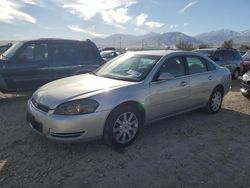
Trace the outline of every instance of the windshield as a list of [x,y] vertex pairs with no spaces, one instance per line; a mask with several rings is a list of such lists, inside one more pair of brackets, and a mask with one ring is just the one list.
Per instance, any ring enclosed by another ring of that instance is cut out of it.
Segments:
[[126,54],[121,56],[115,59],[114,59],[107,63],[94,73],[98,76],[100,76],[115,79],[127,81],[132,81],[136,82],[144,80],[149,73],[157,62],[158,62],[161,57],[161,56],[144,55],[140,55],[128,53]]
[[8,59],[12,57],[15,53],[23,44],[23,42],[16,42],[16,43],[12,45],[9,49],[2,54],[2,56],[4,59]]
[[214,52],[215,51],[209,50],[195,50],[195,52],[199,53],[206,56],[210,58],[213,56]]

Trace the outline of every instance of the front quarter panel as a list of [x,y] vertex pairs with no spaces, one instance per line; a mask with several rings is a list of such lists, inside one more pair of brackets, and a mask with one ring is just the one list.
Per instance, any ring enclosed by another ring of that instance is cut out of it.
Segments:
[[100,103],[100,105],[97,109],[97,111],[101,111],[110,110],[114,109],[114,108],[123,103],[129,101],[134,101],[139,103],[143,105],[144,107],[145,103],[145,99],[147,94],[146,84],[140,83],[138,83],[138,84],[126,86],[124,87],[118,88],[111,90],[107,90],[107,91],[96,95],[91,97],[93,99]]

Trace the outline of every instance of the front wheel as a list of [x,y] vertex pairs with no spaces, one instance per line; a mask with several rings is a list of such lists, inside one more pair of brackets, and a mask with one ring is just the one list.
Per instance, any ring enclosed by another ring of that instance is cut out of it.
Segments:
[[138,135],[141,127],[142,125],[142,119],[140,113],[135,108],[128,106],[123,106],[113,111],[108,118],[105,125],[104,132],[104,140],[105,140],[107,144],[112,145],[119,148],[128,146],[128,145],[132,144]]
[[221,89],[219,88],[215,88],[212,93],[207,104],[206,108],[206,112],[211,114],[215,114],[219,112],[220,111],[223,99],[223,93]]

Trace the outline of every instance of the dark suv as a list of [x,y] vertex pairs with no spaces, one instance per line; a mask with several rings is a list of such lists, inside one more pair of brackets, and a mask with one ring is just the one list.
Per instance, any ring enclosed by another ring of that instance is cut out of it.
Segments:
[[50,81],[69,76],[93,71],[100,66],[103,62],[97,47],[91,40],[82,41],[58,39],[37,39],[39,40],[25,41],[16,43],[4,53],[0,56],[0,91],[6,92],[7,91],[14,91],[34,89]]
[[209,57],[210,58],[219,65],[222,66],[227,67],[230,71],[232,75],[233,79],[237,79],[239,76],[243,71],[243,61],[242,57],[238,51],[234,49],[218,48],[212,48],[210,49],[204,49],[194,50],[194,51],[202,54]]

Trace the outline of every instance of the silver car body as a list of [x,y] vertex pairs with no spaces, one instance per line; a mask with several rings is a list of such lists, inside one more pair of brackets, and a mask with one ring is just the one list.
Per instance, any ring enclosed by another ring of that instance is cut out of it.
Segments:
[[[58,80],[47,84],[36,91],[28,102],[28,112],[42,128],[41,133],[51,139],[61,141],[83,141],[90,140],[102,137],[106,120],[110,113],[119,105],[129,102],[137,103],[143,112],[144,116],[144,124],[148,124],[157,120],[196,109],[205,107],[214,88],[219,85],[223,86],[224,90],[224,95],[228,94],[231,82],[230,72],[226,68],[218,66],[208,58],[193,52],[171,51],[144,51],[142,52],[129,52],[135,54],[143,54],[158,55],[162,57],[156,64],[144,80],[140,82],[130,82],[101,77],[90,74],[85,74]],[[197,74],[181,76],[172,80],[151,82],[163,63],[169,58],[176,56],[184,56],[186,55],[194,55],[205,59],[211,62],[216,66],[215,70]],[[54,114],[56,107],[61,104],[67,102],[85,98],[92,99],[96,101],[100,104],[94,113],[79,115],[58,115]],[[49,109],[46,112],[42,107],[46,107]],[[29,125],[34,129],[34,125]]]

